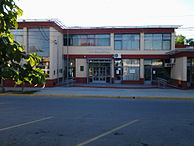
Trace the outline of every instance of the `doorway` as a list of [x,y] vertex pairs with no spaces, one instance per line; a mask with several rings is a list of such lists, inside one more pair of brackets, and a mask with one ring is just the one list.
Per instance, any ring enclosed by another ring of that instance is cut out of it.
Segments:
[[92,82],[95,83],[106,83],[106,82],[107,78],[106,80],[107,74],[107,68],[108,67],[99,65],[97,66],[92,66]]
[[145,79],[144,83],[147,84],[151,84],[152,80],[152,66],[150,65],[144,65],[144,81]]
[[89,72],[88,78],[90,83],[110,83],[111,77],[111,73],[110,68],[111,64],[109,60],[100,60],[94,59],[96,60],[92,59],[92,61],[90,58],[89,63],[89,70],[88,74]]

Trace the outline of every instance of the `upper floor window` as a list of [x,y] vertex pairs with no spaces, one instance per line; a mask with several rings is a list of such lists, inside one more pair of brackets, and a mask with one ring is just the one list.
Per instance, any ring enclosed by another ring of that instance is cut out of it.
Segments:
[[144,34],[144,44],[145,50],[170,50],[171,46],[171,34]]
[[23,39],[23,29],[11,29],[11,33],[13,34],[15,41],[19,42],[22,46],[24,42]]
[[110,46],[110,35],[108,34],[82,34],[76,35],[78,34],[73,35],[75,34],[67,35],[65,33],[64,38],[64,45],[67,46],[67,45],[72,46]]
[[115,50],[139,50],[140,46],[140,35],[138,34],[115,34],[114,37]]
[[30,53],[34,53],[34,52],[38,54],[39,56],[44,57],[49,56],[49,50],[50,46],[49,48],[50,41],[49,28],[29,28],[28,31],[28,52]]

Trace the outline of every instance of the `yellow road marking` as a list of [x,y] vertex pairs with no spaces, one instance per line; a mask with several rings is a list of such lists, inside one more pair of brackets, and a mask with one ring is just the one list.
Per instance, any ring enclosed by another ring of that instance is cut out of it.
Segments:
[[55,117],[51,116],[50,117],[40,118],[42,119],[35,120],[28,122],[24,122],[26,123],[19,124],[12,126],[7,127],[5,128],[1,128],[0,131],[4,131],[10,129],[20,127],[26,125],[32,124],[38,122],[46,120],[53,118]]
[[130,125],[138,121],[139,120],[132,120],[134,121],[127,122],[127,123],[113,129],[104,133],[100,134],[100,135],[88,140],[81,143],[75,146],[82,146],[92,142],[100,138],[110,134],[113,132],[125,127]]

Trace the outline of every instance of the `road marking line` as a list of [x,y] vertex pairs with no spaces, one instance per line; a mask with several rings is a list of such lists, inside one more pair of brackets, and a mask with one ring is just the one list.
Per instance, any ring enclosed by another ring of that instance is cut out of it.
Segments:
[[4,131],[10,129],[20,127],[26,125],[32,124],[38,122],[46,120],[53,118],[54,118],[54,116],[51,116],[43,118],[36,120],[32,120],[34,121],[27,122],[20,124],[18,124],[16,125],[3,128],[0,129],[0,131]]
[[100,135],[90,139],[81,143],[76,145],[77,146],[82,146],[92,142],[100,138],[110,134],[113,132],[123,128],[132,124],[138,121],[139,120],[132,120],[134,121],[127,122],[127,123],[113,129],[104,133],[100,134]]

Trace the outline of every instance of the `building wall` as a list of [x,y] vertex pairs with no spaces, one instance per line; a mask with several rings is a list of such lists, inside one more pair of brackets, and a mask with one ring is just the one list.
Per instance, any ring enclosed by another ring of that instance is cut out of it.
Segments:
[[[63,37],[62,33],[61,33],[54,28],[52,27],[50,27],[50,75],[49,79],[55,79],[62,78],[63,76],[63,51],[65,51],[61,48],[63,48]],[[62,73],[61,71],[62,68]]]
[[[80,77],[78,78],[83,77],[87,77],[87,71],[88,69],[86,59],[76,59],[76,77]],[[84,67],[84,71],[80,71],[80,67],[83,66]]]
[[[20,29],[23,29],[23,44],[22,44],[24,48],[27,53],[29,52],[29,40],[28,35],[29,37],[28,29],[31,28],[38,28],[36,29],[43,28],[49,28],[49,34],[50,38],[48,38],[49,40],[49,56],[47,57],[43,57],[44,59],[44,61],[48,61],[50,62],[49,69],[43,69],[45,72],[49,71],[49,76],[46,83],[49,87],[55,85],[59,78],[61,79],[63,78],[64,62],[63,63],[64,57],[63,40],[63,33],[54,27],[43,26],[43,27],[37,25],[31,26],[25,25],[24,27],[20,27]],[[54,73],[55,70],[55,75]],[[17,31],[16,29],[15,31]],[[34,39],[36,39],[35,37]],[[40,57],[42,57],[41,55]],[[57,73],[58,71],[58,75]]]
[[175,80],[183,81],[187,81],[187,57],[178,57],[177,59],[176,57],[176,61],[174,65],[172,66],[171,71],[171,78]]

